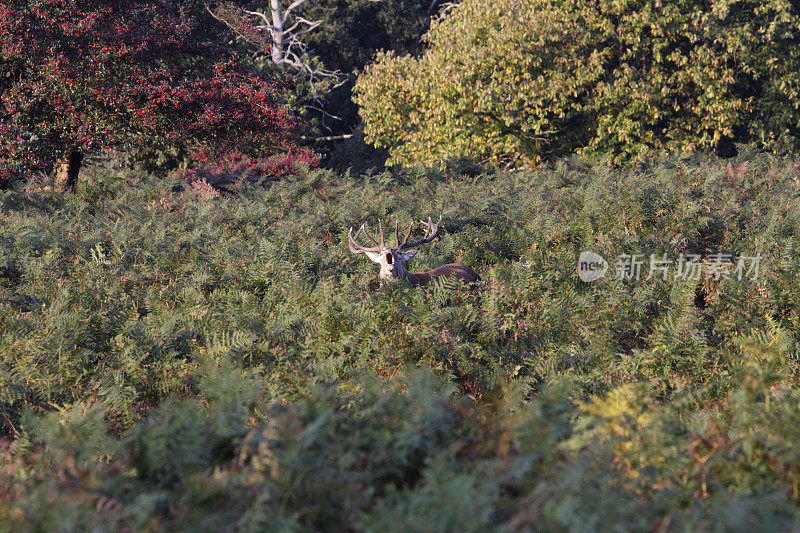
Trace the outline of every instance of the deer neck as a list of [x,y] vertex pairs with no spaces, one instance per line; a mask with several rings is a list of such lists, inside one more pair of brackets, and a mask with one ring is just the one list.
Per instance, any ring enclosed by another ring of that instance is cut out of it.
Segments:
[[404,278],[416,286],[419,285],[424,285],[430,281],[430,276],[429,272],[425,272],[419,273],[409,272],[408,270],[401,266],[401,268],[395,270],[397,277],[401,277]]
[[394,265],[392,272],[392,276],[396,278],[406,279],[414,285],[418,285],[425,284],[428,280],[425,273],[413,273],[408,271],[402,263],[396,262]]
[[393,267],[392,276],[396,278],[404,278],[409,279],[410,273],[404,266],[400,261],[396,261]]

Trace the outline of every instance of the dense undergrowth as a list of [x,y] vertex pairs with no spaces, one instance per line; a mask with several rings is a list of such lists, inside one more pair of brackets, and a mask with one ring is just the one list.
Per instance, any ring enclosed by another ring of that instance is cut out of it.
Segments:
[[[223,195],[118,168],[100,169],[72,195],[16,190],[0,194],[0,529],[214,530],[483,530],[490,528],[551,530],[710,529],[748,526],[800,527],[800,394],[798,390],[800,162],[750,153],[728,163],[694,156],[658,159],[624,171],[571,158],[541,170],[494,174],[412,171],[353,177],[321,171]],[[401,282],[380,286],[375,265],[346,249],[347,227],[397,219],[402,223],[442,214],[442,240],[420,252],[413,266],[419,271],[456,260],[474,267],[483,277],[479,290],[467,291],[448,279],[417,290]],[[637,253],[675,259],[681,254],[760,256],[760,271],[754,279],[676,278],[674,265],[667,277],[642,278],[614,280],[614,258]],[[589,284],[577,279],[577,257],[584,249],[599,253],[612,264],[606,276]]]

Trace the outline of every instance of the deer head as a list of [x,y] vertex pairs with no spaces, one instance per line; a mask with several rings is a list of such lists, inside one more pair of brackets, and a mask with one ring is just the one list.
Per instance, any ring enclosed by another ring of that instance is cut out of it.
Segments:
[[[418,274],[409,273],[404,264],[415,256],[418,250],[411,249],[438,238],[438,227],[441,220],[441,215],[438,222],[434,224],[429,216],[427,222],[421,222],[425,227],[425,235],[420,239],[409,243],[409,239],[413,230],[413,220],[401,242],[397,220],[395,224],[395,231],[396,247],[386,247],[382,223],[379,219],[378,223],[380,236],[380,244],[365,231],[363,223],[354,236],[352,226],[348,233],[348,244],[351,252],[357,254],[363,253],[374,262],[380,265],[380,279],[385,280],[393,278],[406,278],[415,284],[419,284]],[[369,247],[359,244],[358,239],[362,232],[373,245]]]

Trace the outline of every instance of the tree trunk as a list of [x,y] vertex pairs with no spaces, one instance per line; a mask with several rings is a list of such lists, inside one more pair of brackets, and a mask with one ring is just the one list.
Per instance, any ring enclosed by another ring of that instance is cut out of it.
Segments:
[[72,149],[66,158],[57,164],[55,180],[55,189],[67,192],[73,192],[79,176],[80,170],[84,155],[79,149]]
[[284,32],[283,18],[280,7],[279,0],[271,0],[270,5],[273,23],[272,22],[273,28],[272,34],[273,42],[271,49],[271,56],[274,64],[279,64],[282,62],[284,55],[285,37]]

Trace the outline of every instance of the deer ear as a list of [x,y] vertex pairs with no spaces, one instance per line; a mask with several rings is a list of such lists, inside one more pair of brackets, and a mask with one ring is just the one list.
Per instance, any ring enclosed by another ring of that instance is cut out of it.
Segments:
[[364,251],[365,255],[371,260],[376,263],[381,264],[383,259],[383,253],[378,252]]
[[394,254],[396,258],[401,260],[401,262],[405,262],[410,260],[414,258],[418,251],[417,249],[416,249],[405,252],[395,252],[395,254]]

